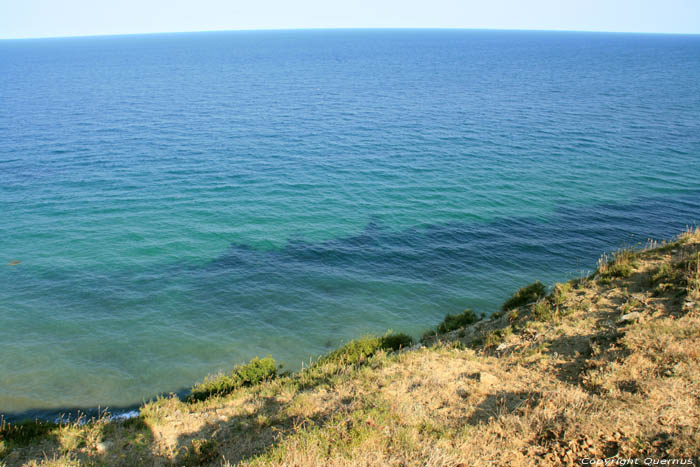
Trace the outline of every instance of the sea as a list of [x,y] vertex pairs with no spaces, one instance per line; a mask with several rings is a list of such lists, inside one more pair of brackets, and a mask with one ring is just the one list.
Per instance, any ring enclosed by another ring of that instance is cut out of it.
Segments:
[[700,35],[675,35],[477,30],[299,30],[216,32],[13,40],[0,40],[0,412],[7,419],[101,407],[124,411],[159,394],[180,393],[206,376],[269,354],[291,371],[351,339],[392,330],[417,336],[466,307],[490,315],[519,287],[538,279],[550,284],[590,274],[602,253],[668,238],[700,221]]

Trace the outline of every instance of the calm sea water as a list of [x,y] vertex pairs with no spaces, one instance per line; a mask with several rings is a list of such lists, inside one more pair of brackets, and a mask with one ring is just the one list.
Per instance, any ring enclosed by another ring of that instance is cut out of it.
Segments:
[[416,334],[465,307],[492,313],[515,288],[538,278],[550,282],[578,276],[593,268],[601,251],[671,235],[700,218],[700,36],[531,32],[394,30],[206,33],[38,40],[0,41],[0,388],[0,411],[10,415],[39,409],[130,405],[161,392],[176,391],[211,373],[268,353],[291,368],[355,336],[392,329]]

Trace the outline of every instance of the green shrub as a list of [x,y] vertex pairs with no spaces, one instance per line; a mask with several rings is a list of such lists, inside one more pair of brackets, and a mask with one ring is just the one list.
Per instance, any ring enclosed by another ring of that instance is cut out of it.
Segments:
[[538,280],[531,284],[517,290],[502,306],[502,311],[510,310],[536,301],[539,299],[544,297],[546,289],[544,284]]
[[638,265],[636,261],[639,253],[629,249],[627,250],[619,250],[613,254],[612,260],[609,259],[607,255],[604,254],[598,261],[598,273],[602,279],[608,279],[616,277],[620,277],[624,278],[629,277]]
[[276,374],[277,367],[275,360],[271,356],[261,359],[255,358],[251,360],[249,364],[240,367],[234,370],[234,377],[238,379],[241,386],[248,386],[257,384],[262,381],[273,378]]
[[692,260],[685,260],[671,265],[664,263],[651,277],[652,283],[673,283],[682,286],[690,285],[689,284],[697,273],[697,262]]
[[553,320],[554,316],[551,305],[548,300],[540,299],[532,306],[532,312],[535,319],[539,321],[548,321]]
[[275,377],[277,373],[277,367],[273,358],[269,356],[265,358],[253,358],[248,364],[235,367],[231,375],[220,375],[208,378],[204,382],[197,385],[193,388],[191,393],[188,397],[188,401],[192,402],[205,400],[214,395],[224,395],[230,393],[243,386],[251,386]]
[[341,347],[319,358],[315,366],[325,365],[330,363],[342,366],[361,364],[380,350],[385,350],[394,351],[412,345],[413,339],[408,335],[401,333],[395,334],[391,332],[382,337],[374,336],[367,336],[350,341]]
[[482,319],[470,309],[466,309],[461,313],[457,315],[453,315],[447,314],[442,323],[439,324],[436,331],[441,334],[473,324]]
[[1,460],[6,456],[9,455],[14,448],[27,446],[39,439],[46,438],[46,439],[55,438],[58,430],[62,425],[50,422],[45,422],[38,420],[29,420],[17,423],[8,423],[0,417],[0,466],[4,465]]
[[45,422],[38,420],[29,420],[17,423],[8,423],[3,420],[0,424],[0,441],[18,446],[25,446],[29,444],[35,439],[54,434],[52,433],[62,425],[50,422]]
[[555,285],[552,294],[552,299],[555,305],[558,307],[564,304],[569,297],[571,289],[572,284],[567,282],[565,283],[559,283]]
[[619,263],[615,263],[610,267],[608,275],[611,277],[620,277],[625,278],[629,277],[632,273],[634,269],[632,264],[627,262],[623,262]]
[[413,343],[413,338],[407,334],[401,333],[396,334],[390,333],[382,337],[382,348],[388,350],[396,351],[402,348],[410,347]]
[[209,376],[201,383],[194,386],[191,393],[187,398],[187,402],[193,402],[202,401],[216,395],[224,395],[229,393],[238,388],[233,378],[226,375],[218,375],[216,376]]
[[651,281],[654,283],[659,282],[665,279],[668,283],[668,278],[673,276],[673,272],[671,267],[668,263],[664,263],[651,277]]
[[375,336],[366,336],[361,338],[350,341],[341,347],[323,356],[317,361],[316,365],[322,365],[332,363],[343,365],[352,365],[363,362],[378,351],[382,349],[382,338]]

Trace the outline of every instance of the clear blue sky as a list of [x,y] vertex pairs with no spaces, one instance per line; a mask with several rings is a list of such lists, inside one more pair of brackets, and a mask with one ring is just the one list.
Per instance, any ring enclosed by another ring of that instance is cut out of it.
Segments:
[[0,38],[17,38],[214,30],[254,29],[416,27],[459,28],[533,29],[684,33],[700,33],[700,0],[348,0],[341,2],[329,0],[24,0],[0,0]]

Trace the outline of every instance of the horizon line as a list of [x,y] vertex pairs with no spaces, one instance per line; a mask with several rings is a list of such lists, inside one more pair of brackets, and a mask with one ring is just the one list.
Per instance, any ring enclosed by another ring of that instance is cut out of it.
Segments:
[[685,32],[626,31],[573,29],[522,28],[489,28],[467,27],[300,27],[298,28],[250,28],[170,31],[136,32],[104,34],[83,34],[52,36],[27,36],[0,38],[0,41],[55,39],[114,37],[154,35],[177,34],[213,33],[222,32],[243,32],[324,31],[358,30],[371,31],[394,30],[429,30],[462,31],[493,31],[516,32],[567,32],[613,34],[660,35],[689,36],[699,36],[700,32],[693,33]]

